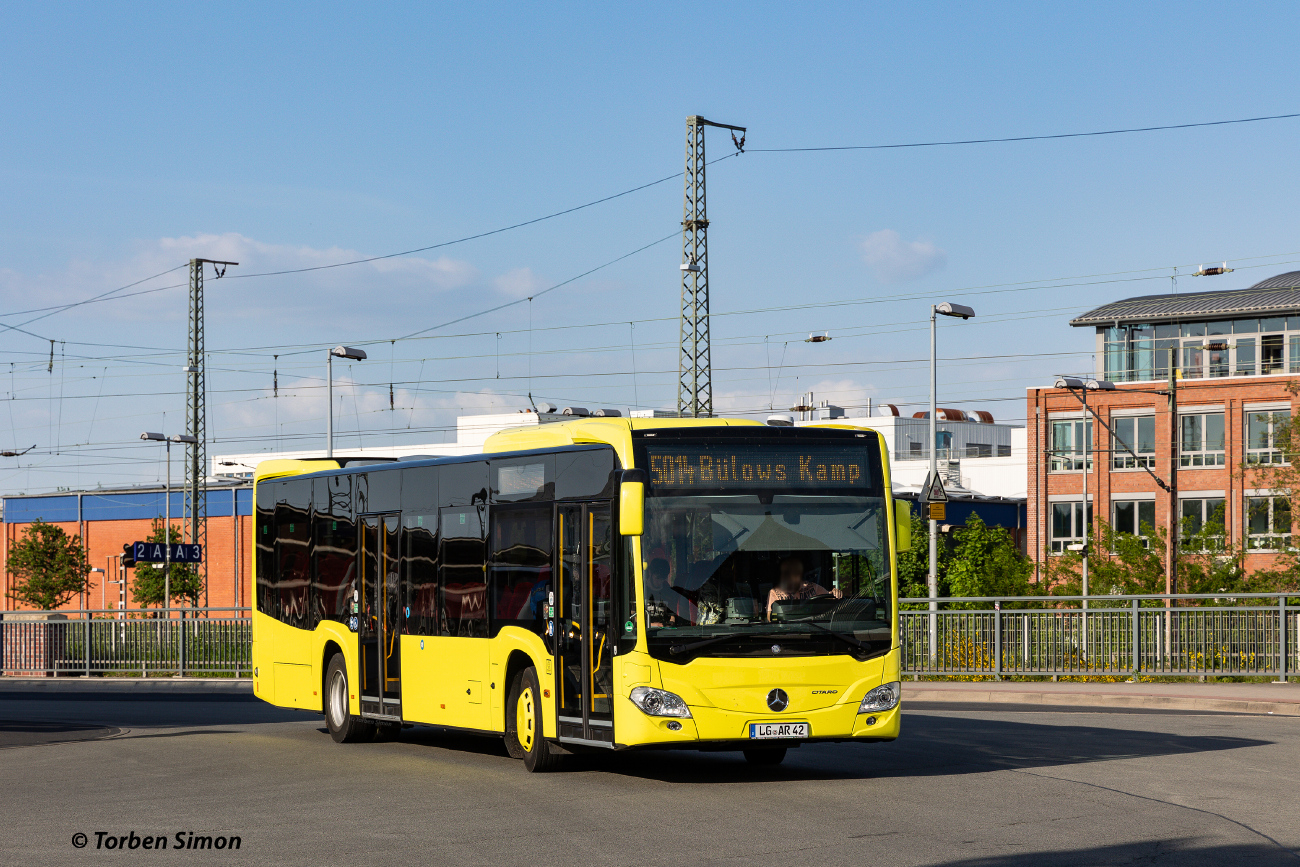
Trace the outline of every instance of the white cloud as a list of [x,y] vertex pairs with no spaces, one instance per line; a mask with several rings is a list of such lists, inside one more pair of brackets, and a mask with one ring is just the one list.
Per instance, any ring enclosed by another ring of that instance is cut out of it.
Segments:
[[883,283],[897,283],[917,279],[944,267],[947,260],[946,253],[931,242],[922,240],[904,241],[896,230],[886,229],[872,233],[862,240],[859,245],[865,262],[872,270],[878,280]]
[[544,287],[544,282],[530,268],[522,267],[513,269],[497,277],[494,282],[495,287],[503,293],[514,298],[520,298],[529,297]]
[[[57,272],[27,276],[11,269],[0,269],[0,299],[8,309],[24,309],[78,301],[171,269],[195,257],[239,262],[228,269],[227,279],[217,284],[209,270],[205,281],[214,302],[234,302],[235,307],[222,312],[235,316],[260,317],[292,311],[300,317],[316,310],[332,311],[333,305],[355,303],[361,292],[370,303],[407,303],[435,293],[445,293],[472,285],[480,276],[472,264],[445,256],[430,258],[410,256],[258,279],[229,279],[249,274],[315,268],[367,258],[365,253],[354,249],[265,243],[233,232],[163,238],[137,243],[132,254],[112,261],[73,261]],[[92,313],[94,320],[185,319],[184,288],[163,293],[147,291],[187,282],[187,270],[182,268],[124,291],[125,300],[94,304],[71,313]]]

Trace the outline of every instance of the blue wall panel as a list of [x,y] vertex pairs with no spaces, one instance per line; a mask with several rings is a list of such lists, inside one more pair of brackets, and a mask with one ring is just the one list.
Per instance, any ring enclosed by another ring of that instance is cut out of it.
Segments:
[[[163,516],[166,497],[163,491],[117,493],[87,493],[82,495],[82,519],[88,521],[125,520],[151,520]],[[49,496],[4,498],[4,523],[28,523],[40,519],[50,522],[74,522],[78,520],[76,495],[59,494]],[[252,488],[237,489],[215,489],[207,492],[208,517],[228,517],[233,514],[252,515]],[[183,520],[183,491],[172,490],[170,512],[173,521]]]
[[74,522],[78,520],[76,495],[56,495],[56,496],[4,499],[4,522],[9,523],[28,523],[39,519],[48,522]]

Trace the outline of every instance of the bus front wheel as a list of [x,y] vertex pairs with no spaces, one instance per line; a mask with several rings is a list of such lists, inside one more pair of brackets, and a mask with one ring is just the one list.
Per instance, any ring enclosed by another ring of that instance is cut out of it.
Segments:
[[559,756],[553,753],[543,735],[541,693],[535,667],[530,666],[517,674],[512,684],[506,709],[506,747],[511,757],[523,759],[525,767],[529,772],[542,772],[554,769],[559,764]]
[[358,742],[372,739],[374,735],[374,726],[351,714],[349,701],[350,695],[346,664],[343,654],[339,653],[333,656],[328,666],[325,681],[325,701],[327,726],[334,741],[339,743]]

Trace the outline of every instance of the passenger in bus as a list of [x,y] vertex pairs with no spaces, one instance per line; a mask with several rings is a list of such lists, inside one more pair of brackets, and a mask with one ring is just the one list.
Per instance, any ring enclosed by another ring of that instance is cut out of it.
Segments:
[[771,620],[771,610],[774,602],[804,600],[816,597],[830,595],[836,598],[842,598],[842,592],[838,587],[830,591],[816,583],[805,579],[805,566],[801,557],[790,556],[783,559],[780,564],[779,579],[777,585],[770,590],[767,602],[768,619]]
[[695,623],[697,618],[697,607],[670,583],[670,566],[668,560],[663,558],[653,558],[646,569],[647,621],[649,626],[654,627],[689,625]]

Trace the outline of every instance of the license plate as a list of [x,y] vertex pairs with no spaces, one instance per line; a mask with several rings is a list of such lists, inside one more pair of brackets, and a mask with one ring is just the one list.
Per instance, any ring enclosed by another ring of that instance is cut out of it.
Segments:
[[809,724],[805,722],[795,723],[750,723],[749,739],[786,739],[807,738],[809,734]]

